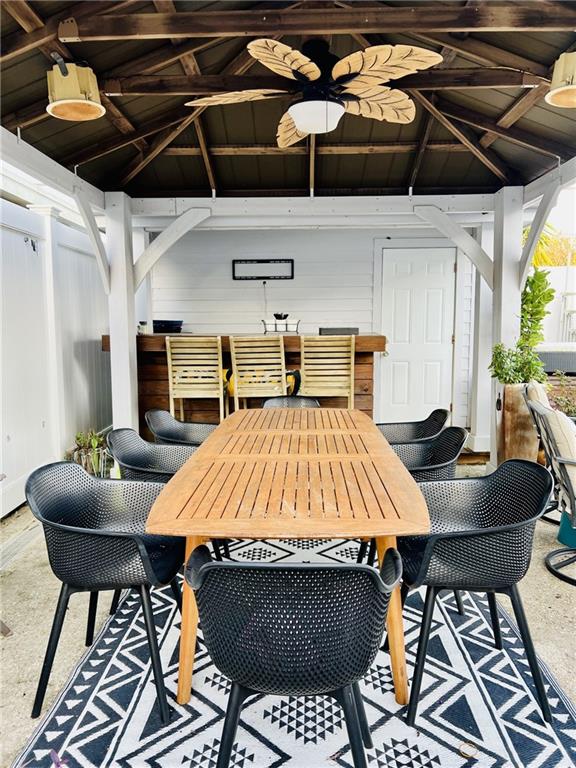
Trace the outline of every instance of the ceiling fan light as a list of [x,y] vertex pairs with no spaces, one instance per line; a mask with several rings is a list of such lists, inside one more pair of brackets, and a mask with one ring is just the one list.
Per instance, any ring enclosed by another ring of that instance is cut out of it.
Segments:
[[339,101],[328,99],[310,99],[295,103],[290,107],[288,111],[293,120],[298,130],[304,133],[315,134],[328,133],[336,128],[345,111],[344,105]]
[[554,66],[553,74],[550,89],[545,97],[545,101],[551,105],[560,108],[576,108],[576,52],[564,53],[559,57]]
[[66,63],[67,74],[64,75],[57,63],[47,74],[49,103],[45,109],[51,116],[68,121],[87,121],[96,119],[104,115],[106,111],[100,102],[99,88],[95,74],[91,68],[70,63]]

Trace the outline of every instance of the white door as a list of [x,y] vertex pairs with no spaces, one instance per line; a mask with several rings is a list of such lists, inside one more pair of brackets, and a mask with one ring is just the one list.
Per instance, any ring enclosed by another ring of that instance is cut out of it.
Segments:
[[24,488],[27,477],[36,467],[53,459],[50,424],[50,396],[48,376],[48,357],[46,323],[46,308],[43,261],[38,242],[20,232],[1,228],[1,339],[2,401],[0,431],[0,475],[5,475],[0,483],[0,517],[25,501]]
[[453,349],[455,272],[456,249],[448,247],[419,247],[383,248],[382,332],[387,338],[389,355],[382,360],[381,419],[387,422],[421,420],[434,409],[440,407],[449,409],[451,401]]

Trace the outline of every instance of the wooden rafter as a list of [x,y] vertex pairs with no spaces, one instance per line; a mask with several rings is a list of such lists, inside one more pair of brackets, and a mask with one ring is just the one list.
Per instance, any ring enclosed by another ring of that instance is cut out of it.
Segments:
[[316,153],[316,136],[312,133],[309,138],[309,146],[308,150],[309,160],[309,186],[310,196],[313,197],[315,190],[315,175]]
[[501,126],[495,121],[479,113],[461,106],[445,101],[439,101],[437,105],[439,110],[446,116],[477,128],[492,132],[511,142],[541,153],[566,160],[571,158],[574,153],[573,149],[561,143],[535,135],[524,130],[512,126],[505,128]]
[[[98,14],[111,14],[115,12],[124,11],[135,4],[137,0],[123,0],[123,2],[108,2],[108,0],[83,0],[54,15],[42,22],[42,26],[23,33],[17,32],[10,35],[3,40],[0,56],[0,62],[4,63],[43,46],[50,44],[57,40],[59,23],[70,16],[80,20],[87,16],[93,17]],[[107,18],[116,18],[115,16],[107,15]]]
[[[5,6],[7,10],[27,33],[44,27],[44,22],[29,5],[27,0],[11,0]],[[134,126],[118,106],[103,93],[100,98],[106,110],[106,117],[121,133],[126,134],[131,133],[135,130]],[[74,57],[70,51],[56,39],[49,43],[41,45],[39,49],[50,62],[55,63],[50,53],[54,51],[70,62]],[[145,139],[139,139],[135,144],[142,152],[149,146]],[[45,107],[46,102],[42,102],[42,116],[48,116]]]
[[494,174],[506,184],[510,184],[515,175],[498,156],[489,149],[485,149],[481,147],[475,135],[469,130],[462,126],[457,125],[439,110],[437,106],[421,93],[417,91],[410,91],[411,95],[417,101],[460,141]]
[[[199,116],[194,123],[194,125],[203,161],[208,179],[213,195],[216,193],[216,179],[208,148],[208,144],[202,118]],[[186,76],[201,76],[200,68],[194,53],[188,53],[180,59],[180,64]],[[162,13],[175,13],[176,9],[173,0],[153,0],[157,12]],[[173,46],[178,45],[178,40],[172,39],[171,41]]]
[[[377,144],[335,144],[325,145],[316,143],[315,154],[324,156],[329,155],[335,156],[342,155],[372,155],[411,153],[418,149],[418,142],[390,142]],[[213,157],[228,156],[267,156],[308,155],[309,151],[305,144],[297,144],[282,149],[276,145],[228,145],[212,146],[209,151]],[[462,144],[448,141],[428,142],[427,151],[438,152],[469,152],[468,148]],[[194,146],[172,146],[165,149],[163,154],[167,156],[201,156],[201,148]]]
[[293,11],[273,10],[262,13],[258,11],[201,11],[152,15],[148,14],[121,15],[114,18],[103,15],[96,19],[86,16],[78,19],[73,16],[60,24],[57,36],[64,42],[110,40],[209,37],[267,36],[277,34],[294,34],[313,35],[363,33],[404,33],[408,29],[443,32],[477,32],[570,31],[576,27],[576,10],[570,5],[558,2],[545,4],[532,0],[520,1],[513,4],[477,2],[473,5],[461,7],[456,5],[407,7],[334,9],[330,11],[304,8]]
[[[526,91],[505,110],[495,122],[501,129],[507,129],[524,116],[533,106],[544,98],[549,89],[549,85],[543,82],[540,86]],[[497,134],[490,131],[484,134],[480,139],[481,146],[488,147],[500,137]]]
[[[430,134],[434,123],[434,115],[430,112],[426,112],[424,126],[420,139],[416,153],[414,157],[409,176],[408,184],[408,188],[412,189],[415,185],[418,174],[423,161],[426,150],[428,147]],[[433,103],[433,97],[430,102]]]
[[[263,88],[285,90],[295,90],[295,84],[286,78],[271,75],[257,76],[225,76],[192,74],[155,76],[138,74],[107,79],[102,84],[102,90],[109,95],[142,95],[161,96],[186,95],[207,95],[229,91]],[[543,83],[543,78],[522,72],[501,68],[436,69],[404,77],[394,81],[394,88],[413,88],[419,90],[470,89],[479,88],[534,88]]]

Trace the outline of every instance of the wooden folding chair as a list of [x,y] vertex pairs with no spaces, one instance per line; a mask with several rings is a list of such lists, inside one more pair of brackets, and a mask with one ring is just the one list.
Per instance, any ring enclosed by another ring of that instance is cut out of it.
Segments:
[[166,336],[166,345],[169,379],[170,413],[175,416],[175,400],[180,399],[180,421],[184,420],[184,399],[215,398],[219,400],[220,421],[225,417],[224,386],[222,378],[222,345],[220,336],[210,337]]
[[355,340],[354,336],[301,336],[301,386],[298,394],[315,397],[346,397],[348,401],[348,408],[354,409],[354,366]]

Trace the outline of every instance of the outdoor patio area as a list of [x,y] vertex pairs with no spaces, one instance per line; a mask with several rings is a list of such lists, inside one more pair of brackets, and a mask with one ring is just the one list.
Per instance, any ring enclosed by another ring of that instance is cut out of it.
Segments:
[[0,766],[19,768],[571,768],[576,762],[576,3],[562,0],[394,0],[390,2],[130,0],[5,0],[0,6],[0,236],[1,391],[0,446]]

